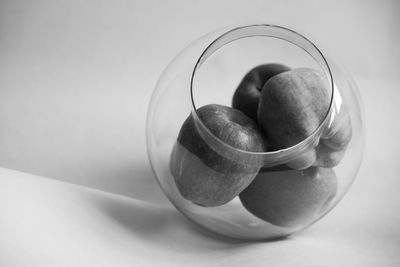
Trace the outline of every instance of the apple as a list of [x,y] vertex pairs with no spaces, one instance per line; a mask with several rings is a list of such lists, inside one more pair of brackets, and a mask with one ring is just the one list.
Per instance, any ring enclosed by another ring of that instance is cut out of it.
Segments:
[[[202,137],[200,128],[196,125],[192,113],[185,121],[182,126],[172,152],[170,162],[170,169],[178,189],[183,198],[189,200],[198,205],[210,207],[222,205],[230,201],[240,193],[243,189],[247,187],[257,174],[261,164],[251,164],[245,161],[239,161],[226,157],[223,152],[209,145]],[[223,142],[232,147],[242,150],[254,152],[263,152],[267,150],[265,139],[260,128],[255,122],[240,111],[233,108],[215,104],[210,104],[197,109],[197,115],[202,122],[212,134]]]
[[286,66],[280,64],[274,63],[265,64],[255,67],[248,72],[241,81],[233,96],[232,103],[232,107],[240,110],[255,121],[257,121],[257,113],[258,105],[261,94],[262,89],[265,83],[273,76],[286,71],[290,70],[290,68]]
[[257,217],[270,223],[279,226],[293,228],[305,226],[327,210],[331,201],[336,194],[337,186],[337,179],[333,170],[329,168],[312,167],[305,170],[264,171],[262,170],[248,187],[240,193],[239,197],[244,207],[251,213]]
[[[284,149],[295,145],[309,137],[320,125],[323,121],[328,112],[331,99],[331,90],[327,81],[323,74],[319,71],[307,68],[298,68],[275,75],[266,82],[262,90],[257,114],[258,118],[258,122],[262,128],[272,149],[277,150]],[[332,124],[324,132],[320,139],[316,140],[315,146],[309,149],[286,164],[293,169],[305,169],[311,166],[330,167],[336,166],[343,157],[345,149],[351,138],[351,126],[349,114],[345,108],[341,108],[341,113],[336,114]]]
[[[351,139],[352,135],[352,129],[350,115],[348,111],[347,107],[343,101],[339,108],[335,108],[335,112],[331,114],[332,118],[330,118],[331,123],[325,128],[323,133],[316,148],[316,161],[314,165],[318,166],[333,167],[339,164],[345,153],[347,147]],[[336,96],[338,96],[338,92],[336,92]]]

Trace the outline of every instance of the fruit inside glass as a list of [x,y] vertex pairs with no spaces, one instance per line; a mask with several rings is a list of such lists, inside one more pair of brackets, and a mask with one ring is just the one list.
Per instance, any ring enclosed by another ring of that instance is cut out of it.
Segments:
[[348,74],[304,36],[289,29],[272,25],[247,25],[216,30],[195,41],[180,53],[168,66],[158,81],[149,106],[146,130],[148,153],[152,168],[163,191],[175,207],[190,220],[208,230],[228,237],[249,240],[268,240],[284,237],[306,228],[327,214],[344,196],[356,177],[361,161],[365,142],[362,105],[356,85]]

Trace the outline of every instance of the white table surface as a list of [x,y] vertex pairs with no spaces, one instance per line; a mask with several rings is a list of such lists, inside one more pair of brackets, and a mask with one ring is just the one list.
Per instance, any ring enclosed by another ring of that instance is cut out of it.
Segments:
[[[400,40],[400,5],[398,1],[308,1],[300,6],[293,1],[211,1],[200,4],[195,1],[61,1],[40,0],[36,1],[0,1],[0,167],[0,252],[0,266],[195,266],[199,265],[230,266],[400,266],[400,168],[398,152],[400,147],[399,104],[400,58],[397,46]],[[144,128],[147,105],[157,78],[173,56],[194,39],[217,27],[249,20],[278,24],[298,30],[335,54],[353,74],[361,93],[366,111],[367,143],[364,160],[356,181],[349,193],[337,207],[322,220],[307,230],[287,240],[267,243],[244,243],[218,239],[196,228],[174,209],[161,192],[150,170],[146,154]]]

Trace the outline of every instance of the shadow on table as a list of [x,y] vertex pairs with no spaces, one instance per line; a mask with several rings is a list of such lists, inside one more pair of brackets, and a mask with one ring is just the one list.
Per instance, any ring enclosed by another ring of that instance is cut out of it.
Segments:
[[170,249],[188,252],[192,249],[194,254],[202,251],[242,247],[249,245],[248,243],[222,238],[206,231],[195,225],[187,219],[172,207],[159,205],[133,199],[126,199],[124,198],[118,201],[101,200],[96,203],[101,212],[130,234],[135,238],[140,238],[145,242],[150,242],[162,247],[166,250]]
[[201,228],[188,220],[170,205],[160,205],[136,199],[105,194],[92,194],[88,200],[95,208],[105,220],[110,220],[114,227],[122,231],[126,231],[126,239],[130,239],[134,242],[141,242],[153,245],[167,251],[171,250],[177,252],[193,253],[197,254],[211,252],[230,252],[240,248],[241,252],[242,250],[257,244],[253,243],[225,238],[213,234]]
[[[103,216],[136,240],[138,238],[145,243],[151,243],[166,250],[184,251],[186,254],[192,252],[197,254],[202,252],[213,251],[211,252],[241,249],[252,246],[258,243],[225,238],[212,233],[191,222],[175,209],[164,195],[157,182],[148,163],[142,164],[133,164],[124,170],[121,169],[114,186],[119,188],[111,188],[107,191],[124,191],[126,196],[106,195],[99,195],[95,194],[91,196],[89,202],[93,204],[98,211]],[[126,181],[121,183],[121,177],[129,177]]]
[[159,186],[148,162],[133,162],[113,171],[113,178],[107,178],[109,180],[105,186],[107,191],[132,198],[154,203],[161,204],[166,202],[167,200]]

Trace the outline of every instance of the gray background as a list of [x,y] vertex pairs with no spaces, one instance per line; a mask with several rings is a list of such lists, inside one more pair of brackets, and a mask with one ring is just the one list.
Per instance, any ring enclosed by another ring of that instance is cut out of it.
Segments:
[[[372,241],[388,248],[377,248],[381,254],[375,256],[389,265],[400,261],[395,251],[400,249],[400,208],[399,204],[400,172],[398,150],[400,146],[399,106],[400,60],[399,46],[400,36],[400,2],[395,0],[379,1],[139,1],[62,1],[58,0],[14,1],[1,0],[0,8],[0,166],[5,167],[128,196],[140,200],[169,205],[155,182],[147,160],[144,129],[147,106],[157,79],[170,60],[183,48],[196,38],[219,27],[231,24],[261,22],[286,26],[304,34],[340,61],[353,75],[359,87],[365,108],[367,131],[367,144],[364,160],[356,182],[347,197],[329,216],[351,217],[353,228],[362,224],[372,228],[365,229],[365,233],[376,232],[379,241]],[[373,247],[363,251],[368,254]],[[361,238],[360,243],[368,242]]]

